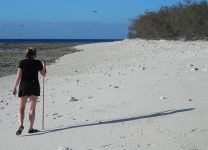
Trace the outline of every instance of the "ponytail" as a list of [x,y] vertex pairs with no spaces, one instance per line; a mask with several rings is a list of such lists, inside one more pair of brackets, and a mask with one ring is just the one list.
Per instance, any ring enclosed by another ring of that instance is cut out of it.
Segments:
[[25,54],[25,58],[27,59],[31,59],[32,57],[32,56],[36,55],[36,49],[27,48]]

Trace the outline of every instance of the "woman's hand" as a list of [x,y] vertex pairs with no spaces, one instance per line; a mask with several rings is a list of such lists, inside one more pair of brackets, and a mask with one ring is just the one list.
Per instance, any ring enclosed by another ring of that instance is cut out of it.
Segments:
[[16,88],[19,83],[22,76],[22,69],[18,68],[18,72],[17,73],[15,82],[13,88],[14,86],[13,91],[13,95],[16,96],[17,92]]
[[43,77],[47,76],[46,75],[46,63],[43,59],[41,62],[43,66],[43,68],[40,72]]
[[13,90],[13,95],[16,96],[17,91],[15,87]]

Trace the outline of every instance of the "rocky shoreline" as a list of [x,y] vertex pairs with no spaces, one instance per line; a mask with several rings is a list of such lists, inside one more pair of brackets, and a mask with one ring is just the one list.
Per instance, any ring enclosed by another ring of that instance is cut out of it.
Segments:
[[24,57],[24,56],[26,48],[30,48],[31,47],[36,48],[37,52],[37,59],[44,59],[48,65],[52,63],[56,61],[55,60],[64,55],[76,52],[77,50],[73,47],[80,44],[37,44],[32,43],[34,44],[27,43],[29,44],[1,44],[0,47],[0,77],[16,74],[18,66],[19,61],[25,58]]

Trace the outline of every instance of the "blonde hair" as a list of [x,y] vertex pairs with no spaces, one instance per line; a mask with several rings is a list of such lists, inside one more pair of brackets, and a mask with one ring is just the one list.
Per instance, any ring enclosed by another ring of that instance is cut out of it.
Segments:
[[25,54],[25,58],[30,59],[32,58],[32,56],[36,55],[36,50],[34,48],[34,50],[30,48],[27,48]]

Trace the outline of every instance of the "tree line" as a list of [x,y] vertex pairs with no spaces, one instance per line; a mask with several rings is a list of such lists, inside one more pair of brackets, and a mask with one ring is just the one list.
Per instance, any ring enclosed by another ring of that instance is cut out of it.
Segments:
[[183,38],[183,39],[190,40],[204,39],[208,39],[208,4],[207,0],[202,0],[199,2],[194,2],[190,0],[184,0],[184,3],[179,2],[176,4],[172,6],[161,6],[158,11],[147,11],[142,15],[141,15],[135,19],[131,19],[131,24],[128,29],[129,29],[128,38],[133,38],[156,39],[162,39],[175,40]]

